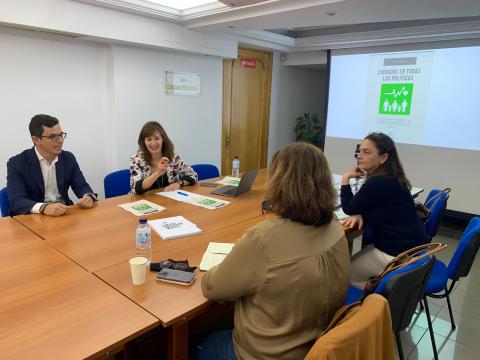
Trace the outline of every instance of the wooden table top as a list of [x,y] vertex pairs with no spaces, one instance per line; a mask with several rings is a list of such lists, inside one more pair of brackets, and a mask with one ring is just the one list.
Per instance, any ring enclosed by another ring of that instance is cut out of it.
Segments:
[[[166,327],[176,323],[186,322],[205,310],[211,303],[202,295],[201,282],[204,272],[197,270],[197,280],[190,286],[184,286],[156,281],[156,272],[147,272],[146,284],[139,286],[132,285],[128,261],[106,268],[95,273],[97,276],[160,319],[161,324]],[[229,227],[228,231],[222,229],[192,237],[180,238],[165,242],[163,248],[152,253],[152,261],[156,262],[170,258],[176,260],[188,259],[190,266],[198,266],[209,242],[228,242],[233,243],[239,240],[247,229],[261,222],[275,217],[275,215],[269,214],[252,218],[235,224]],[[352,230],[345,229],[347,237]]]
[[[204,234],[231,226],[235,224],[261,215],[261,203],[263,199],[266,180],[266,170],[260,170],[252,190],[236,198],[218,197],[232,201],[230,205],[214,210],[210,210],[157,195],[153,190],[143,196],[135,195],[126,195],[103,200],[96,202],[93,209],[80,209],[76,206],[70,206],[67,215],[60,217],[51,217],[36,215],[26,215],[16,216],[15,219],[23,224],[48,242],[48,243],[87,270],[93,272],[121,263],[135,256],[135,231],[139,218],[115,205],[136,201],[144,198],[165,207],[165,211],[147,216],[148,220],[181,215],[201,228]],[[152,252],[156,252],[170,246],[163,241],[156,233],[152,232]],[[203,187],[198,184],[187,188],[188,191],[206,195],[210,194],[213,188]],[[176,244],[186,240],[175,240]],[[194,235],[192,240],[202,235]]]
[[[155,281],[157,272],[148,272],[145,285],[137,286],[132,285],[128,261],[99,271],[94,273],[99,277],[116,289],[160,319],[161,324],[166,327],[178,322],[185,322],[207,307],[210,302],[202,295],[201,284],[201,279],[204,273],[197,270],[197,280],[190,286],[185,286]],[[265,215],[240,222],[233,225],[226,231],[221,229],[194,237],[179,238],[164,243],[170,245],[164,247],[160,250],[155,251],[152,255],[154,262],[170,258],[177,260],[188,259],[190,266],[198,266],[209,242],[236,242],[248,228],[262,221],[272,217],[272,215]]]
[[[93,209],[85,210],[79,209],[74,206],[69,209],[70,214],[57,218],[34,215],[18,216],[17,220],[45,239],[48,243],[87,270],[94,273],[106,282],[160,319],[161,323],[165,326],[184,321],[208,305],[208,301],[203,297],[199,284],[204,273],[199,272],[195,283],[189,287],[155,282],[156,273],[149,273],[146,285],[132,286],[128,261],[135,253],[135,230],[139,218],[115,205],[134,201],[144,198],[168,208],[160,213],[146,216],[151,219],[181,215],[195,223],[203,230],[202,234],[163,241],[156,233],[152,232],[152,261],[156,262],[170,258],[179,260],[187,258],[192,266],[198,266],[202,256],[209,242],[236,242],[247,229],[273,215],[262,215],[261,208],[266,181],[266,170],[261,170],[251,191],[236,198],[228,198],[232,204],[220,209],[210,210],[180,202],[157,195],[153,191],[143,196],[127,195],[99,201]],[[187,190],[206,195],[213,189],[196,185]]]
[[[0,260],[3,264],[0,276],[2,295],[0,302],[0,358],[79,358],[99,356],[159,324],[168,327],[185,326],[186,322],[208,309],[213,303],[204,298],[201,289],[202,272],[197,271],[197,280],[188,287],[156,281],[156,272],[148,272],[146,283],[140,286],[132,285],[128,260],[135,255],[135,234],[138,218],[116,205],[146,199],[165,207],[166,211],[146,216],[151,219],[181,215],[196,224],[203,230],[202,234],[164,241],[152,231],[152,262],[167,259],[188,259],[192,266],[198,266],[209,242],[236,242],[249,227],[274,216],[262,215],[261,208],[266,182],[266,170],[261,170],[251,191],[236,198],[227,198],[232,204],[220,209],[210,210],[160,196],[151,191],[143,196],[129,195],[98,201],[92,209],[85,210],[74,206],[69,207],[69,214],[58,218],[38,215],[24,215],[2,221],[0,227]],[[208,196],[213,188],[195,185],[186,190]],[[180,341],[176,346],[181,348],[187,345]]]
[[0,289],[0,359],[77,359],[99,356],[150,329],[158,325],[158,320],[153,316],[103,282],[94,275],[87,272],[61,254],[16,221],[10,218],[2,218],[0,222]]

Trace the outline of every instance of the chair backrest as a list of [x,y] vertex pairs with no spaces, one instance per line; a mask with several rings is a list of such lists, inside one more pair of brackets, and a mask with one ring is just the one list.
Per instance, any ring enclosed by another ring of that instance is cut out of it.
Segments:
[[6,186],[5,188],[1,189],[0,192],[0,205],[1,213],[2,217],[6,217],[9,215],[10,207],[7,190]]
[[376,294],[372,294],[365,298],[362,304],[358,302],[341,308],[334,316],[329,326],[325,331],[323,335],[318,338],[315,343],[306,356],[305,360],[350,359],[389,360],[393,360],[395,351],[394,348],[391,318],[388,302],[381,296]]
[[[430,211],[429,217],[425,227],[427,234],[432,238],[436,235],[439,227],[440,222],[447,206],[447,202],[450,195],[438,189],[432,189],[426,199],[424,204]],[[438,197],[433,200],[431,199],[440,192],[443,192]]]
[[129,169],[123,169],[111,173],[105,176],[104,181],[104,185],[105,197],[108,198],[128,194],[130,191],[130,173]]
[[424,258],[415,263],[406,266],[390,273],[381,281],[375,292],[382,295],[388,300],[392,317],[392,325],[395,332],[405,329],[410,323],[418,303],[424,296],[426,286],[435,261],[435,256]]
[[447,268],[447,274],[449,278],[455,281],[462,277],[467,276],[470,270],[480,246],[480,217],[473,217],[470,221],[461,238],[453,256],[450,261]]
[[202,180],[212,178],[218,177],[220,176],[218,168],[214,165],[210,164],[196,164],[191,166],[198,176],[198,180]]

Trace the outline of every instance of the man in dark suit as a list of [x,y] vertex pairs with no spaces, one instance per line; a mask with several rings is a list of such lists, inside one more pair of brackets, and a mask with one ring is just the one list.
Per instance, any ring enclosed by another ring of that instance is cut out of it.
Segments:
[[29,125],[29,129],[34,146],[9,159],[7,166],[7,186],[10,205],[10,216],[32,213],[38,213],[51,216],[60,216],[66,214],[68,205],[73,205],[72,201],[68,196],[68,190],[70,186],[78,198],[77,205],[81,208],[91,208],[96,199],[96,195],[86,181],[73,154],[62,150],[64,140],[67,134],[63,132],[56,117],[40,114],[33,117]]

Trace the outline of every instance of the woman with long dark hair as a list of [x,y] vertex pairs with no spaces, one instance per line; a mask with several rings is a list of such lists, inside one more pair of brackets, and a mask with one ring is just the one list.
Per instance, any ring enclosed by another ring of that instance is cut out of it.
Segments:
[[[352,257],[352,285],[362,288],[370,277],[379,273],[391,259],[403,251],[428,242],[428,237],[418,218],[414,202],[410,192],[411,185],[406,176],[399,158],[394,141],[384,133],[374,131],[364,138],[360,146],[357,166],[350,169],[342,176],[341,201],[343,211],[352,217],[345,220],[344,225],[351,227],[365,228],[364,240],[370,244]],[[360,176],[366,176],[366,182],[354,196],[348,180]]]
[[166,191],[171,191],[176,190],[186,185],[191,185],[195,183],[198,177],[194,170],[177,154],[174,151],[174,147],[172,142],[161,125],[155,121],[150,121],[145,123],[140,132],[138,139],[139,150],[130,158],[130,185],[133,193],[141,194],[150,189],[162,188]]

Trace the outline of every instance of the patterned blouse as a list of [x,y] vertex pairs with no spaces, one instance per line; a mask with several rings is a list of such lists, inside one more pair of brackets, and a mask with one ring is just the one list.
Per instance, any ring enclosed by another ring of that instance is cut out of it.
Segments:
[[148,190],[156,188],[162,188],[167,186],[172,183],[177,182],[183,179],[194,183],[198,178],[196,173],[178,154],[174,154],[173,164],[169,164],[164,175],[158,178],[156,182],[149,189],[143,190],[141,184],[144,179],[151,175],[151,167],[147,162],[142,151],[138,150],[136,154],[132,155],[130,159],[130,181],[131,193],[136,193],[141,194]]

